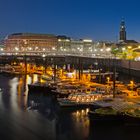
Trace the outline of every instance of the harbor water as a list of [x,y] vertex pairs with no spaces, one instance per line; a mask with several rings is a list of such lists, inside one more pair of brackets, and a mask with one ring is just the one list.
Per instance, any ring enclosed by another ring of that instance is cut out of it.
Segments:
[[89,119],[88,114],[89,108],[77,110],[61,109],[58,104],[55,98],[51,96],[45,96],[40,93],[36,94],[28,94],[27,84],[40,80],[37,75],[28,76],[30,75],[15,76],[5,75],[0,74],[0,89],[1,87],[0,96],[0,136],[1,140],[28,140],[26,139],[33,140],[129,140],[140,139],[140,125],[106,124],[101,124],[99,125],[93,122],[91,123]]

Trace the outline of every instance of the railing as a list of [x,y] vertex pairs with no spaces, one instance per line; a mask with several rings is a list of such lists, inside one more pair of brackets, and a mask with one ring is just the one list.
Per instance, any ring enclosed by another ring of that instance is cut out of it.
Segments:
[[52,56],[74,56],[83,57],[98,58],[109,58],[111,59],[112,58],[113,60],[114,56],[114,55],[110,53],[108,54],[102,53],[98,54],[100,53],[96,53],[82,52],[83,53],[79,52],[70,52],[66,51],[68,52],[64,51],[66,52],[58,51],[45,51],[47,52],[41,51],[29,51],[25,52],[21,51],[0,51],[0,55],[2,56],[3,55],[16,55],[14,56],[18,55],[22,56],[20,55],[32,55],[37,56],[39,55],[43,57],[51,55]]

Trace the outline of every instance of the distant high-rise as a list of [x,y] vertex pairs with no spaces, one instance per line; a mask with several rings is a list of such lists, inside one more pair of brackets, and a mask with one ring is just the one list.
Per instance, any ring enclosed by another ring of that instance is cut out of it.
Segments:
[[126,21],[122,20],[120,26],[120,39],[119,37],[120,41],[121,42],[125,42],[126,40],[126,35],[125,22]]

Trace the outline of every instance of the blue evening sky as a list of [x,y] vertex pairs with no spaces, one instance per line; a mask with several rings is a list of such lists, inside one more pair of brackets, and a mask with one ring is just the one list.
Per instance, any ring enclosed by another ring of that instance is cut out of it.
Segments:
[[128,39],[134,39],[140,41],[140,0],[0,0],[0,36],[4,36],[11,33],[19,32],[23,32],[44,33],[66,35],[75,38],[90,38],[94,40],[101,40],[116,41],[118,37],[119,27],[120,21],[123,16],[126,22],[127,32]]

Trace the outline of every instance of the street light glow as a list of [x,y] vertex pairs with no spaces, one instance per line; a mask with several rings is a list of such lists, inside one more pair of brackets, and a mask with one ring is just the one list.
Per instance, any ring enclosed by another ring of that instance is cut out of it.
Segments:
[[16,49],[14,50],[19,51],[19,48],[17,47],[14,48]]
[[55,47],[52,47],[52,50],[55,50]]
[[2,47],[0,50],[3,51],[5,50],[3,49]]
[[109,51],[107,52],[111,51],[111,48],[107,48],[106,51]]
[[47,55],[43,54],[42,57],[45,57]]
[[128,46],[128,49],[132,49],[132,46]]

